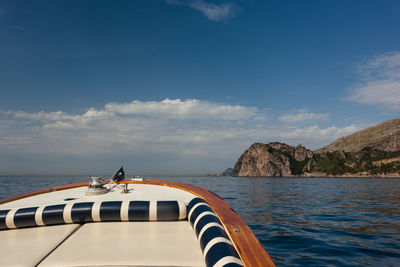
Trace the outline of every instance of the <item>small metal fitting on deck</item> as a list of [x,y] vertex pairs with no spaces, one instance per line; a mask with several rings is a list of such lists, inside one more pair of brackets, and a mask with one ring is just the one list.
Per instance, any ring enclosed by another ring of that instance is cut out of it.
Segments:
[[107,188],[105,188],[100,179],[102,178],[95,176],[93,176],[91,181],[86,192],[85,191],[85,195],[89,196],[92,195],[99,195],[103,194],[107,192]]

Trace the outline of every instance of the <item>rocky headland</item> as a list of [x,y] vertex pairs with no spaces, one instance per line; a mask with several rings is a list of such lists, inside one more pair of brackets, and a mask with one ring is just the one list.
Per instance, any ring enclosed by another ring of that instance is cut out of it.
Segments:
[[276,142],[267,144],[257,143],[251,145],[249,149],[244,152],[236,163],[232,173],[233,176],[289,176],[311,171],[313,164],[313,152],[300,145],[296,147],[281,143]]
[[344,137],[340,138],[331,144],[314,151],[309,150],[302,145],[294,146],[276,142],[267,144],[259,143],[252,144],[240,157],[233,168],[232,176],[261,177],[290,177],[294,176],[317,177],[325,176],[340,177],[400,177],[400,118],[388,121]]

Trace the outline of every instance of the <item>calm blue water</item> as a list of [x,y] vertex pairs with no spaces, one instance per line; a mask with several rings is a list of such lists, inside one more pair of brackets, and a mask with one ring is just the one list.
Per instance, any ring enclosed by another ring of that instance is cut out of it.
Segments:
[[[166,178],[166,179],[194,184],[209,189],[224,198],[248,224],[278,266],[400,266],[400,179],[346,178],[257,178],[203,177]],[[86,181],[88,177],[0,177],[0,198],[48,187],[82,181]]]

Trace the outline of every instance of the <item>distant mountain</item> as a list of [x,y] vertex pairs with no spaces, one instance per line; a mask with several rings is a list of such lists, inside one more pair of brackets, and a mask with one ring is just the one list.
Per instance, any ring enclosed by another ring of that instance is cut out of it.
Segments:
[[221,173],[207,174],[207,176],[215,176],[219,177],[224,176],[232,176],[232,172],[233,170],[232,168],[228,168],[223,172]]
[[338,151],[349,152],[356,152],[360,151],[364,148],[368,147],[372,149],[389,152],[400,151],[400,118],[392,119],[393,120],[386,121],[375,126],[365,129],[344,137],[340,138],[334,142],[313,152],[317,153],[332,152]]
[[219,174],[222,176],[232,176],[233,169],[231,168],[226,169],[223,173]]
[[250,146],[240,157],[236,163],[232,175],[236,176],[271,177],[294,176],[339,176],[354,177],[365,176],[400,177],[400,118],[381,123],[377,125],[344,137],[340,138],[331,144],[315,151],[311,151],[300,145],[296,147],[277,142],[268,144],[256,143]]

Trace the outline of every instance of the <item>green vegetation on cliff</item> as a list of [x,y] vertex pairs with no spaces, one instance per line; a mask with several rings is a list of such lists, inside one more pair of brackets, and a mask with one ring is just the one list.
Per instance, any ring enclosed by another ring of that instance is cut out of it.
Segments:
[[365,173],[370,175],[387,174],[396,172],[400,172],[400,151],[392,152],[377,150],[369,147],[365,147],[361,151],[355,152],[328,152],[320,154],[314,154],[315,164],[312,171],[315,172],[323,172],[329,175],[337,175],[348,174]]
[[287,152],[284,152],[284,153],[289,159],[290,168],[292,176],[293,175],[299,175],[304,174],[304,170],[307,165],[311,159],[309,158],[305,158],[304,160],[300,161],[296,160],[294,156],[291,154]]

